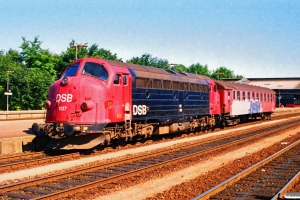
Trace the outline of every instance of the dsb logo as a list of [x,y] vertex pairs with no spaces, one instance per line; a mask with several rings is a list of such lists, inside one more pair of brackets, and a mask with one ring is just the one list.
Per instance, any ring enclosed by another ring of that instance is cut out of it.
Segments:
[[133,115],[146,115],[147,111],[146,109],[147,109],[146,105],[133,105]]
[[56,97],[56,102],[72,102],[73,95],[71,94],[57,94]]

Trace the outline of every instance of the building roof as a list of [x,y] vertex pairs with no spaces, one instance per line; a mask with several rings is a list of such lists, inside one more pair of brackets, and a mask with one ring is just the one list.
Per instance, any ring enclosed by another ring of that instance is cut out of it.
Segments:
[[237,78],[231,79],[227,78],[223,79],[222,80],[226,82],[237,82],[248,83],[249,85],[253,85],[257,86],[264,87],[272,89],[300,89],[300,77],[293,77],[289,78],[251,78],[235,79]]

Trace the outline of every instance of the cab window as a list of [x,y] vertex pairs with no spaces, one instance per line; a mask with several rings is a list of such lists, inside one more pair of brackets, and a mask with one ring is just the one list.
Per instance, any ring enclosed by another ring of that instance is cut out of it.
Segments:
[[87,75],[93,76],[100,79],[105,81],[106,80],[108,79],[108,72],[103,65],[97,63],[87,62],[87,64],[86,62],[82,71],[82,74]]
[[69,66],[63,74],[62,77],[66,77],[75,76],[78,70],[80,63],[76,63],[76,64]]
[[123,77],[123,85],[127,85],[127,76],[125,74]]

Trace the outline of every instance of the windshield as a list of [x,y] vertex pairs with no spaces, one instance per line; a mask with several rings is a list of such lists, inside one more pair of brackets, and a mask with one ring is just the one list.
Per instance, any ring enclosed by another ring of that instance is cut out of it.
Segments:
[[69,66],[66,70],[62,76],[62,78],[64,77],[68,77],[76,75],[77,72],[79,67],[80,63],[76,63],[76,64]]
[[104,80],[104,81],[108,79],[108,72],[104,66],[100,64],[91,62],[87,62],[87,64],[86,62],[82,71],[82,74],[87,75],[93,76],[102,80]]

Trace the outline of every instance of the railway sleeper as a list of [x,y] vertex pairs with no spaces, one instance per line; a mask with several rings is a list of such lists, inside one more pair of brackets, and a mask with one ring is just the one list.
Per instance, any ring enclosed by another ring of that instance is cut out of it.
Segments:
[[52,192],[48,190],[43,190],[35,188],[30,187],[26,187],[28,188],[21,189],[26,192],[30,192],[40,194],[51,194]]
[[54,188],[52,189],[65,190],[69,188],[65,186],[54,185],[46,183],[37,185],[39,187]]
[[24,199],[32,199],[35,197],[30,195],[24,194],[20,194],[8,192],[4,192],[6,193],[2,193],[1,196],[5,196],[13,198]]

